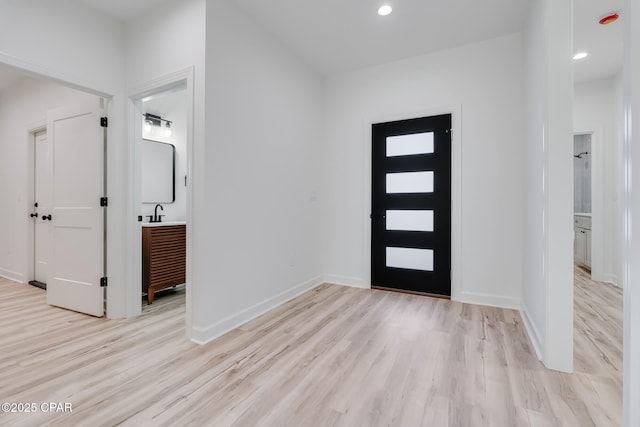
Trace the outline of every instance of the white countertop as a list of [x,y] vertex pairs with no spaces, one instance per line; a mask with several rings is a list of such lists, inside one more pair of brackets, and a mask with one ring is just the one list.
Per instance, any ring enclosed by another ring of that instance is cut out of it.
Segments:
[[161,222],[156,222],[152,223],[146,222],[147,223],[142,223],[142,227],[150,227],[169,226],[182,225],[186,225],[186,221],[165,221]]
[[574,213],[574,216],[578,216],[591,217],[592,215],[592,213]]

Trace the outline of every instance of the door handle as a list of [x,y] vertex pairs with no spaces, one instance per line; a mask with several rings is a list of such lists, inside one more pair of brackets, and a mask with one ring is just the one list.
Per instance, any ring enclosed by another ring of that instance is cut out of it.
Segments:
[[38,213],[31,213],[30,216],[31,218],[35,218],[33,217],[37,218],[38,217]]
[[43,215],[42,218],[45,222],[46,220],[51,221],[52,217],[51,215]]

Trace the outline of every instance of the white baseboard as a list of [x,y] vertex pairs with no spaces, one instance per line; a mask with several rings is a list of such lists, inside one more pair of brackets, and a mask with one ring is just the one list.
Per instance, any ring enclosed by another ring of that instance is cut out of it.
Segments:
[[217,338],[259,316],[296,297],[318,286],[323,283],[322,277],[319,276],[308,281],[293,287],[281,293],[254,305],[238,313],[221,320],[205,328],[193,327],[191,333],[191,341],[200,344],[205,344]]
[[353,277],[334,275],[323,275],[323,282],[333,284],[344,286],[365,289],[369,289],[371,286],[365,286],[362,279]]
[[542,351],[541,353],[542,344],[541,337],[538,330],[535,325],[532,321],[530,317],[529,312],[525,304],[522,302],[520,313],[524,323],[525,329],[534,348],[536,354],[539,360],[542,360]]
[[615,275],[604,275],[603,280],[604,282],[609,283],[619,288],[623,288],[621,287],[619,278]]
[[0,277],[4,277],[4,278],[22,283],[26,283],[24,279],[24,275],[20,273],[14,272],[6,269],[0,268]]
[[469,292],[460,292],[459,298],[454,300],[465,303],[503,308],[519,310],[521,307],[521,300],[513,297],[505,297],[486,294]]

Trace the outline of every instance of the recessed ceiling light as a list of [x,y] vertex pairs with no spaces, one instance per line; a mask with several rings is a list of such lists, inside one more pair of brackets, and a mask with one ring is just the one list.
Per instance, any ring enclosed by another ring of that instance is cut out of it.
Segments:
[[381,16],[385,16],[389,15],[392,11],[393,10],[391,6],[387,5],[382,5],[378,10],[378,14]]
[[584,52],[580,52],[576,54],[573,57],[574,60],[579,60],[587,57],[588,55],[588,53]]

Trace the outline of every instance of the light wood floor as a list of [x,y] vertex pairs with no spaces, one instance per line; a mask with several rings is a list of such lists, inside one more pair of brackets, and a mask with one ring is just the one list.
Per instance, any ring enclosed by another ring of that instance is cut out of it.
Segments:
[[47,306],[44,291],[0,279],[0,402],[72,402],[73,413],[0,414],[0,425],[126,426],[379,426],[620,426],[621,404],[621,293],[610,285],[591,283],[584,274],[577,270],[576,297],[576,374],[568,375],[546,370],[535,357],[517,312],[410,295],[323,285],[202,347],[184,339],[184,297],[157,298],[148,314],[136,319],[103,320]]

